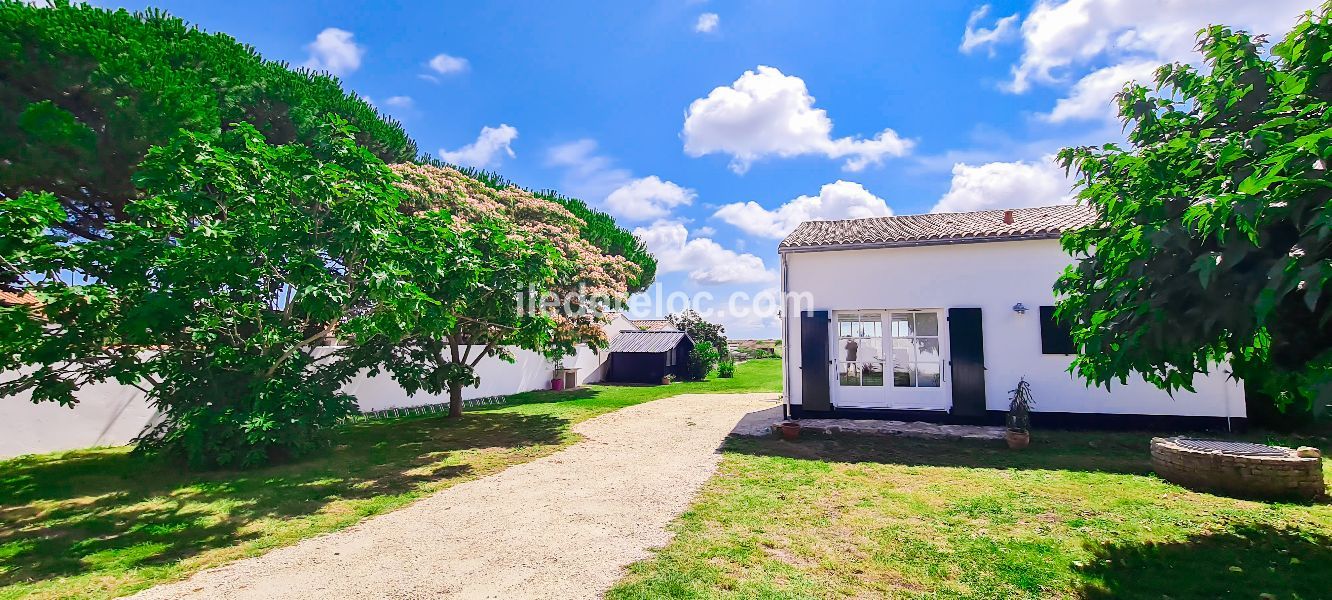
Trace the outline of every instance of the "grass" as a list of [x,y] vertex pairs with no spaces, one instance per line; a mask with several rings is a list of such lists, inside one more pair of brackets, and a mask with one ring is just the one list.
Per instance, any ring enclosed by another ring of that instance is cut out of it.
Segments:
[[168,463],[131,454],[128,448],[107,448],[22,457],[0,462],[0,598],[105,598],[119,596],[221,564],[352,525],[368,517],[397,509],[424,495],[552,453],[576,441],[572,424],[627,406],[682,393],[777,391],[780,379],[780,360],[742,362],[733,378],[648,387],[598,386],[563,392],[530,392],[513,396],[505,406],[476,409],[455,422],[442,417],[413,418],[346,425],[332,432],[332,446],[325,452],[294,463],[241,472],[190,472]]
[[[634,565],[608,598],[1154,598],[1326,598],[1332,588],[1332,505],[1255,502],[1192,492],[1151,476],[1147,450],[1150,433],[1077,433],[1036,431],[1030,449],[1014,453],[1001,444],[822,435],[789,442],[771,439],[734,439],[728,443],[721,468],[693,507],[674,524],[676,538],[653,558]],[[1296,444],[1328,446],[1327,439],[1304,440]]]

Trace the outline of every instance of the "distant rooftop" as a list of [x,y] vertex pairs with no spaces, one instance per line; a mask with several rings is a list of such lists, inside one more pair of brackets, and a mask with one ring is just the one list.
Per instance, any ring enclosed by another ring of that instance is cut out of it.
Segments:
[[1092,209],[1083,205],[1059,205],[1045,207],[1006,209],[957,213],[937,213],[828,221],[807,221],[802,223],[779,244],[779,252],[838,247],[885,247],[1056,238],[1064,231],[1092,224],[1096,215]]
[[666,319],[641,319],[633,320],[629,320],[633,325],[641,330],[650,331],[676,330],[676,326]]

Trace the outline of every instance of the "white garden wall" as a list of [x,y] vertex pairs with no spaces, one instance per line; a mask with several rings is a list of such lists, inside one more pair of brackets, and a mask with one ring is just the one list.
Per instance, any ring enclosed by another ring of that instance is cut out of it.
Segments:
[[[87,387],[76,394],[80,401],[76,407],[69,408],[50,403],[33,404],[28,394],[0,399],[0,458],[98,446],[114,446],[128,444],[154,417],[155,411],[145,400],[143,392],[133,387],[110,382]],[[464,390],[465,400],[549,388],[553,374],[550,361],[539,354],[524,350],[515,350],[515,363],[509,363],[493,358],[483,360],[477,367],[481,385]],[[343,389],[356,398],[362,411],[369,411],[447,402],[447,396],[434,396],[423,393],[410,396],[388,375],[382,373],[374,378],[358,377]],[[609,353],[580,346],[575,355],[565,358],[565,367],[578,367],[578,384],[601,382],[607,367]],[[609,337],[632,326],[622,315],[604,327]]]
[[[803,310],[938,309],[977,307],[982,309],[985,364],[986,408],[1006,411],[1009,392],[1022,376],[1032,384],[1037,411],[1084,413],[1244,417],[1245,409],[1242,387],[1222,373],[1196,379],[1197,393],[1167,393],[1138,378],[1111,388],[1088,388],[1081,379],[1067,372],[1071,356],[1042,354],[1037,306],[1054,304],[1052,285],[1071,260],[1054,239],[828,251],[784,253],[786,287],[792,294],[809,293],[813,302]],[[786,394],[792,404],[801,404],[800,313],[788,310],[790,317],[784,320],[786,347]],[[1011,309],[1019,301],[1030,310],[1020,315]]]

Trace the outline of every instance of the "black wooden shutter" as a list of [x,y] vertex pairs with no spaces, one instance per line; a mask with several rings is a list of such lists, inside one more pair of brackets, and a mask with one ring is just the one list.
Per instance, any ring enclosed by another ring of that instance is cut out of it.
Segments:
[[950,308],[948,314],[952,384],[952,414],[965,417],[980,417],[986,414],[982,320],[981,308]]
[[1076,348],[1071,338],[1069,327],[1055,319],[1055,306],[1039,306],[1039,313],[1042,354],[1076,354]]
[[802,411],[831,411],[829,383],[829,351],[828,328],[829,318],[828,311],[802,311],[800,319],[801,343],[801,369]]

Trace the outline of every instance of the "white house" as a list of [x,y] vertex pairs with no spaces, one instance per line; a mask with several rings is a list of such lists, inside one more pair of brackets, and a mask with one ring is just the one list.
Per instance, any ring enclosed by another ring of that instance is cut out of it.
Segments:
[[779,244],[783,292],[800,305],[788,308],[783,324],[785,397],[790,415],[909,419],[954,422],[1002,422],[1010,392],[1023,377],[1031,384],[1034,400],[1032,420],[1035,425],[1235,427],[1246,415],[1243,388],[1223,371],[1193,381],[1197,393],[1177,392],[1172,396],[1139,378],[1111,388],[1091,387],[1068,371],[1073,352],[1065,331],[1053,321],[1054,282],[1073,259],[1062,251],[1057,238],[1063,231],[1090,223],[1094,216],[1087,206],[1063,206],[946,214],[930,214],[803,223]]

